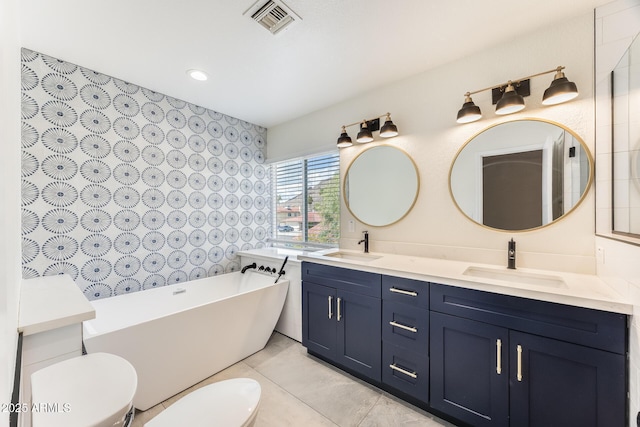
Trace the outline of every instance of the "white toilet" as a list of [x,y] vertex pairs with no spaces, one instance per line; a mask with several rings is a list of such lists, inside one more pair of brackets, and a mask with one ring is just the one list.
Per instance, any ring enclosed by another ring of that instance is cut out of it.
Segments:
[[31,376],[31,389],[32,405],[39,409],[32,413],[32,427],[107,427],[124,426],[127,415],[132,409],[132,402],[137,386],[137,374],[132,365],[126,360],[116,355],[104,353],[94,353],[63,361],[34,372]]
[[257,381],[246,378],[239,378],[218,382],[205,386],[190,393],[182,398],[148,422],[144,427],[172,427],[179,426],[202,427],[248,427],[253,426],[258,412],[261,394],[261,387]]

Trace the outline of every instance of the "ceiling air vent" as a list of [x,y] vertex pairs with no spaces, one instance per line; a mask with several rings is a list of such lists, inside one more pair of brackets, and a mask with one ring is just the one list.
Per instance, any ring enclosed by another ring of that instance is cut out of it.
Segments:
[[245,15],[250,15],[252,19],[259,23],[273,34],[275,34],[296,20],[302,19],[297,15],[283,3],[271,0],[268,0],[265,4],[264,0],[260,0],[245,12]]

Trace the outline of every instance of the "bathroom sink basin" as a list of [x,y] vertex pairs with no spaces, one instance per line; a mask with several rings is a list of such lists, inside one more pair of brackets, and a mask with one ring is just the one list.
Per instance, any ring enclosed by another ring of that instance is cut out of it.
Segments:
[[567,286],[562,278],[557,276],[514,270],[484,267],[470,266],[462,273],[465,275],[475,277],[502,281],[521,284],[561,288]]
[[381,258],[380,256],[362,253],[355,253],[338,251],[335,252],[324,254],[324,256],[335,258],[343,259],[362,262],[369,262]]

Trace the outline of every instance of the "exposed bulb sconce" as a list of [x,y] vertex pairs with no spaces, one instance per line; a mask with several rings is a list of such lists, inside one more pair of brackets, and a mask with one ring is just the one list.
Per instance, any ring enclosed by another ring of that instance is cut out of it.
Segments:
[[[397,126],[392,121],[390,117],[390,112],[375,118],[361,121],[342,126],[341,133],[337,141],[337,147],[342,148],[351,146],[353,143],[351,138],[346,131],[346,128],[355,125],[360,125],[360,130],[357,135],[356,142],[361,143],[367,143],[373,141],[373,132],[380,130],[380,136],[384,138],[390,138],[398,135]],[[380,118],[386,117],[384,124],[380,128]]]
[[496,114],[501,115],[512,114],[525,108],[524,97],[530,95],[530,79],[539,76],[551,73],[556,73],[552,82],[549,88],[545,90],[542,100],[542,105],[554,105],[574,99],[579,94],[575,83],[569,81],[565,76],[563,72],[564,66],[558,66],[557,68],[532,75],[515,80],[510,80],[505,84],[490,87],[470,92],[465,93],[465,101],[462,107],[458,112],[456,121],[459,123],[468,123],[479,120],[482,116],[481,110],[472,100],[471,95],[488,90],[492,91],[493,104],[496,105]]

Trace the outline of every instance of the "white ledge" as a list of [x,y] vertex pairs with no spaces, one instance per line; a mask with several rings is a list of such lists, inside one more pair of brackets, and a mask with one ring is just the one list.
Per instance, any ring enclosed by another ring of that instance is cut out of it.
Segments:
[[69,275],[56,275],[35,278],[21,281],[18,327],[18,332],[28,335],[66,326],[95,318],[95,311],[92,306]]

